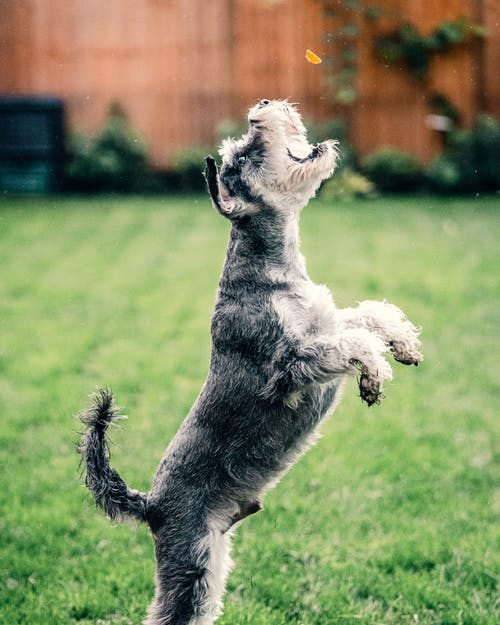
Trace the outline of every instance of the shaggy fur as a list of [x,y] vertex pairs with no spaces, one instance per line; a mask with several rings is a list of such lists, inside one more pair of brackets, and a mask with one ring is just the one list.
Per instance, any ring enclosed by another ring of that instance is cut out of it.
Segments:
[[82,419],[87,428],[80,446],[87,484],[96,501],[111,518],[131,517],[148,522],[154,539],[157,563],[156,592],[145,624],[150,625],[209,625],[222,613],[222,597],[230,565],[230,539],[235,523],[260,510],[263,493],[272,487],[314,440],[317,425],[339,400],[346,376],[358,374],[361,397],[369,404],[380,402],[384,380],[391,379],[391,368],[384,355],[389,352],[403,364],[417,364],[421,359],[417,330],[397,307],[383,302],[364,302],[355,308],[336,309],[327,287],[315,285],[307,276],[304,259],[299,250],[298,226],[300,211],[314,195],[322,180],[333,174],[337,157],[337,144],[330,140],[310,147],[298,110],[286,102],[264,100],[249,110],[249,131],[238,140],[228,139],[221,146],[222,166],[219,174],[213,157],[207,157],[206,177],[213,206],[233,224],[211,324],[212,350],[208,376],[197,400],[164,454],[149,493],[132,491],[109,465],[106,429],[117,417],[110,391],[100,390]]

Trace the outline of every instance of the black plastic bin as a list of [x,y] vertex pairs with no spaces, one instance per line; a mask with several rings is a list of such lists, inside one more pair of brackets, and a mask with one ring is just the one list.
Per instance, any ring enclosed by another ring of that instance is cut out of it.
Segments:
[[63,175],[64,145],[64,104],[59,98],[32,96],[0,96],[0,190],[4,192],[21,193],[49,193],[61,190]]

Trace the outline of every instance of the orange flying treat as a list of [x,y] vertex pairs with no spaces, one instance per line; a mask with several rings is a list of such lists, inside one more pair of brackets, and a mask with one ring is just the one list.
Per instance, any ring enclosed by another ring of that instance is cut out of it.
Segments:
[[311,50],[307,49],[305,54],[306,58],[310,63],[315,64],[320,64],[322,61],[320,57],[313,52]]

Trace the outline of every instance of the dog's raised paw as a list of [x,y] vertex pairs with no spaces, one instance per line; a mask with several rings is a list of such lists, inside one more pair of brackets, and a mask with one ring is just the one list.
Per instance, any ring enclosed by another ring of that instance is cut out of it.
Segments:
[[363,371],[360,376],[358,381],[361,399],[371,406],[375,404],[379,404],[384,397],[380,381],[369,374],[368,371]]
[[410,347],[405,343],[401,341],[391,341],[389,345],[390,346],[390,350],[395,360],[405,365],[413,365],[417,366],[423,359],[423,355],[415,348]]

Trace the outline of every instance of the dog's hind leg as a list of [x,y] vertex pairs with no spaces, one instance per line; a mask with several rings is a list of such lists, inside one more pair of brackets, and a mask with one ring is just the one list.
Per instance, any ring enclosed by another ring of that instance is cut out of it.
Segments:
[[223,532],[216,522],[208,522],[202,532],[195,532],[197,536],[190,536],[176,526],[173,532],[160,530],[155,537],[157,564],[156,587],[155,596],[149,610],[145,625],[211,625],[222,612],[222,598],[228,573],[232,563],[230,557],[230,532]]

